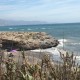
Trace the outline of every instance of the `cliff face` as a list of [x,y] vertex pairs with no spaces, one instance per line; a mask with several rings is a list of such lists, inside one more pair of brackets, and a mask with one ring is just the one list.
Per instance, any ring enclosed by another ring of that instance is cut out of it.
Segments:
[[59,44],[58,40],[57,40],[49,35],[48,35],[44,32],[0,32],[0,47],[4,49],[19,49],[19,50],[23,49],[28,50],[40,48],[44,49],[45,48],[55,47]]

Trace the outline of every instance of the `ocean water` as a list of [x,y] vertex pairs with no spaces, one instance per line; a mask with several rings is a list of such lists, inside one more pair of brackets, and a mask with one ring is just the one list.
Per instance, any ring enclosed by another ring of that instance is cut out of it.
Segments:
[[80,23],[72,23],[70,24],[52,24],[38,25],[22,25],[18,26],[20,25],[16,26],[0,26],[0,31],[23,31],[36,32],[36,31],[39,32],[48,32],[46,33],[54,37],[59,40],[60,44],[59,43],[58,48],[62,49],[63,48],[65,50],[67,50],[74,53],[75,54],[80,55]]

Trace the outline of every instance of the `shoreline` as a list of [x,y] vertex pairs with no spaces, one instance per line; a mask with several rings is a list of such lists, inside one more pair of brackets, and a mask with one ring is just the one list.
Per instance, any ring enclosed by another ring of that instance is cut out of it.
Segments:
[[[3,31],[5,32],[0,32],[0,36],[1,34],[0,39],[3,39],[6,44],[7,40],[9,43],[7,45],[11,44],[10,46],[11,48],[12,43],[14,42],[15,44],[15,41],[20,41],[20,40],[24,35],[24,37],[28,35],[26,35],[26,34],[30,35],[30,39],[26,40],[28,41],[33,41],[29,43],[31,44],[29,46],[28,44],[29,47],[33,45],[34,46],[36,46],[32,44],[36,43],[37,39],[39,40],[39,39],[43,41],[44,43],[44,40],[50,39],[44,44],[43,45],[42,43],[43,47],[43,48],[40,49],[40,47],[41,43],[39,43],[35,44],[39,47],[33,48],[33,47],[30,49],[28,50],[27,48],[28,51],[27,52],[31,53],[35,54],[34,53],[38,54],[42,53],[46,53],[52,56],[53,58],[54,59],[59,61],[60,59],[60,52],[65,55],[66,53],[66,51],[62,49],[58,48],[61,47],[63,47],[63,41],[66,42],[68,41],[65,39],[61,39],[57,40],[51,36],[44,32],[14,32],[16,31],[12,32],[8,31],[7,32]],[[56,47],[52,47],[52,42],[57,45],[59,46]],[[46,47],[43,46],[46,46],[46,45],[48,42],[49,41],[51,40],[50,44],[48,44],[47,47]],[[38,38],[32,39],[33,35],[34,37],[38,36]],[[79,60],[80,60],[80,56],[75,57]],[[25,43],[26,44],[25,40],[27,39],[24,38],[24,42],[23,45]],[[39,59],[39,57],[37,54],[37,59]],[[20,39],[18,39],[18,36],[20,36]],[[22,48],[22,50],[26,51],[26,50]],[[13,39],[13,42],[10,43],[10,41],[12,41]],[[19,46],[23,44],[22,43],[20,44],[19,45]],[[49,46],[51,47],[49,49],[48,45]],[[6,37],[11,36],[8,38]],[[25,46],[26,47],[28,46],[27,45]],[[16,48],[15,45],[14,48]],[[16,39],[14,38],[17,37]],[[60,42],[55,42],[58,41]]]

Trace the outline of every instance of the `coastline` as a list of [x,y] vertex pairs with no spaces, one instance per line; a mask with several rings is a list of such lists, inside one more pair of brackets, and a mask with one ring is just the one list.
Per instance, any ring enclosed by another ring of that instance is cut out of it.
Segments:
[[[4,42],[7,42],[8,41],[7,45],[9,45],[9,42],[11,44],[10,47],[12,46],[13,48],[12,43],[14,43],[14,41],[22,41],[20,39],[23,39],[22,37],[24,36],[25,37],[26,35],[26,34],[30,34],[30,37],[31,38],[26,41],[28,41],[28,43],[30,39],[30,41],[31,42],[32,40],[32,42],[29,46],[30,48],[31,45],[36,46],[32,44],[36,43],[38,44],[36,44],[38,47],[33,48],[35,47],[29,49],[28,47],[26,50],[22,47],[22,51],[23,49],[26,53],[26,51],[32,54],[33,53],[34,54],[35,53],[40,55],[40,53],[46,53],[50,55],[51,56],[53,57],[51,58],[57,61],[60,61],[60,52],[65,55],[67,51],[63,50],[63,45],[66,45],[62,42],[65,41],[63,42],[67,42],[67,39],[61,39],[57,40],[51,36],[50,35],[46,35],[48,34],[44,32],[18,32],[12,31],[14,32],[6,31],[7,32],[3,31],[5,32],[0,32],[0,36],[1,34],[0,39],[5,40]],[[40,47],[40,44],[37,43],[37,41],[40,42],[38,41],[39,39],[43,41],[44,43],[44,40],[49,39],[44,45],[43,43],[43,47]],[[34,36],[34,38],[36,34],[36,37],[38,34],[38,38],[35,38],[34,41],[31,37]],[[74,58],[75,56],[78,61],[80,58],[80,56],[76,56],[78,55],[74,56]],[[18,48],[17,50],[15,46],[17,45],[15,45],[13,49],[16,49],[18,53],[19,52],[20,52]],[[54,45],[52,47],[52,42],[56,44],[56,48]],[[50,41],[51,41],[51,43],[50,43],[46,46],[45,44]],[[19,36],[21,36],[21,38],[19,39],[17,37],[16,39],[14,38]],[[37,54],[37,59],[38,61],[39,57]],[[20,44],[19,45],[19,46],[23,44],[22,43]],[[8,52],[10,55],[10,51],[9,53],[10,49]],[[19,57],[19,54],[16,56]],[[25,38],[24,39],[25,42],[26,40]],[[28,45],[24,46],[27,47],[27,46]],[[8,37],[9,35],[9,39]],[[0,42],[1,44],[1,40]],[[6,51],[5,53],[7,53]],[[15,36],[16,35],[18,36]],[[40,37],[42,38],[39,38]],[[11,41],[13,42],[10,42]],[[47,47],[44,47],[45,46]],[[49,46],[51,47],[48,47]],[[6,47],[5,48],[6,50]]]
[[0,44],[2,44],[2,48],[4,49],[8,49],[10,47],[14,48],[12,49],[16,48],[20,50],[20,49],[29,50],[41,48],[43,49],[52,47],[56,47],[59,43],[58,40],[57,40],[51,36],[44,32],[0,32]]
[[[60,39],[58,43],[56,47],[55,46],[53,47],[47,48],[49,47],[44,48],[40,48],[40,46],[37,50],[37,48],[35,49],[25,50],[22,48],[22,50],[13,49],[12,47],[11,51],[7,51],[7,50],[1,52],[0,55],[2,56],[1,67],[0,65],[2,75],[1,73],[1,75],[3,78],[5,74],[8,74],[7,70],[8,71],[11,72],[15,74],[18,73],[16,74],[21,75],[22,73],[24,79],[25,78],[26,80],[26,77],[24,77],[27,73],[27,77],[28,75],[30,79],[30,77],[33,78],[34,78],[37,80],[39,79],[40,80],[39,77],[43,77],[42,78],[44,77],[39,75],[42,74],[44,72],[43,76],[44,75],[45,77],[45,71],[46,69],[46,74],[50,73],[48,74],[50,75],[52,80],[53,77],[52,77],[54,74],[54,70],[57,74],[58,73],[62,75],[64,75],[65,71],[64,73],[62,72],[66,70],[70,70],[71,73],[74,73],[75,71],[75,67],[76,68],[78,69],[76,72],[78,75],[79,65],[78,67],[77,62],[75,63],[72,62],[76,61],[75,58],[78,60],[80,60],[80,56],[73,56],[71,53],[71,55],[66,51],[63,49],[59,49],[59,47],[63,47],[64,43],[63,45],[63,39]],[[8,44],[7,45],[11,44],[10,43],[9,41],[13,41],[13,39],[5,37],[4,35],[2,39],[4,42],[1,43],[5,46],[3,43],[5,42],[6,45],[7,42],[8,40]],[[10,74],[10,76],[7,76],[11,78],[12,75],[12,77],[16,76],[16,77],[18,76]],[[38,76],[35,78],[35,77],[37,73]],[[68,40],[64,39],[65,42]],[[53,75],[51,75],[49,74],[53,73]],[[52,39],[51,37],[48,39]],[[18,77],[20,78],[22,77],[20,76]],[[41,73],[38,72],[41,71]],[[25,71],[26,73],[26,74],[24,73]],[[5,35],[4,32],[3,34]],[[23,36],[22,33],[21,35]],[[5,41],[6,39],[6,43]],[[53,41],[55,41],[54,39]],[[33,74],[32,72],[33,70]],[[6,78],[4,79],[6,80]],[[46,78],[44,79],[46,80]],[[11,79],[9,79],[11,80],[13,79]],[[9,34],[8,35],[9,37]],[[5,48],[6,50],[6,47]],[[18,72],[19,71],[21,72]],[[74,75],[75,77],[75,74]]]

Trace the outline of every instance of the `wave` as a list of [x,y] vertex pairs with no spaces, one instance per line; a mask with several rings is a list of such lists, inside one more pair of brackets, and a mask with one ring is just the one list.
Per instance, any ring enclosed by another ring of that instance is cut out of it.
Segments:
[[10,28],[8,29],[12,29],[14,28]]
[[38,49],[32,50],[30,51],[37,52],[48,52],[54,55],[60,56],[60,53],[58,49],[53,47],[52,48],[42,49]]
[[72,45],[80,45],[80,43],[69,43]]
[[74,56],[73,58],[75,59],[76,57],[76,60],[80,60],[80,56]]
[[67,42],[67,39],[60,39],[57,41],[62,42]]
[[33,30],[29,28],[28,28],[27,30]]
[[56,61],[60,61],[61,60],[60,55],[60,50],[59,52],[58,48],[57,48],[51,47],[53,48],[42,49],[30,50],[33,52],[50,52],[48,53],[52,54],[51,58]]
[[[60,54],[63,53],[61,54],[66,54],[66,51],[62,50],[61,50],[57,48],[52,47],[52,48],[43,49],[39,49],[31,50],[33,52],[48,52],[52,54],[52,59],[56,61],[61,61],[61,57]],[[79,63],[80,61],[80,56],[74,56],[73,59],[77,58],[76,59],[75,61]]]
[[45,28],[40,28],[43,29],[47,29]]
[[73,58],[76,62],[77,63],[80,65],[80,56],[74,56]]
[[20,29],[23,31],[25,29]]
[[52,28],[48,28],[42,27],[44,28],[40,28],[44,30],[47,29],[48,30]]
[[66,39],[59,39],[58,42],[59,40],[59,45],[56,47],[63,47],[64,45],[68,40]]

